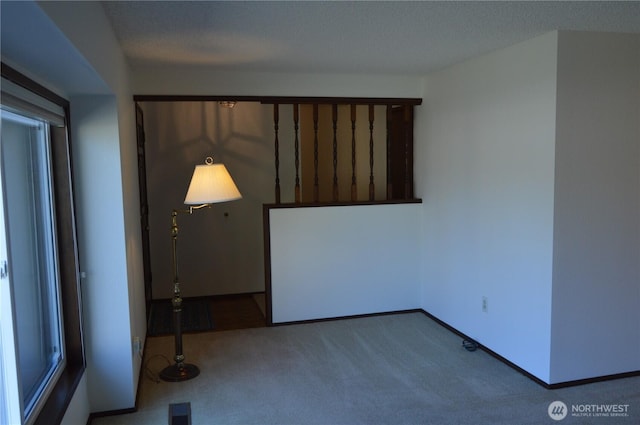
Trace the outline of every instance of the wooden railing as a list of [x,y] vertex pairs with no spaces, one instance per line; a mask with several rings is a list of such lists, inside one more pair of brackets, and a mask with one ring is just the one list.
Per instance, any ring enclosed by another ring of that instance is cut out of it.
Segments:
[[[282,199],[280,157],[292,152],[281,153],[281,129],[286,125],[292,126],[293,142],[294,167],[293,198],[295,203],[310,203],[319,204],[343,202],[348,203],[413,199],[413,107],[421,103],[421,99],[311,98],[277,98],[261,101],[273,105],[275,184],[275,204],[280,204]],[[287,116],[282,112],[287,105]],[[359,162],[365,163],[368,167],[361,166]]]
[[[290,187],[293,182],[293,193],[284,199],[293,199],[294,204],[317,204],[371,202],[413,199],[413,108],[423,102],[418,98],[349,98],[315,97],[217,96],[193,96],[135,95],[134,102],[157,101],[218,101],[259,102],[273,107],[273,127],[275,179],[275,204],[283,204],[282,187]],[[282,154],[294,156],[294,180],[284,185],[281,180],[280,158]],[[291,134],[290,128],[294,134],[293,152],[281,152],[281,133]],[[363,163],[369,164],[365,174],[359,165]],[[292,114],[283,114],[284,107],[292,110]],[[361,153],[363,149],[369,150],[365,160]],[[343,157],[344,150],[350,150],[347,156]]]

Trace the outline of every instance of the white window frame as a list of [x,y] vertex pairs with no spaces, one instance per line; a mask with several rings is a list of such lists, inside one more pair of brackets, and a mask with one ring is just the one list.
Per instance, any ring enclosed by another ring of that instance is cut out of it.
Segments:
[[[60,352],[61,360],[42,379],[38,388],[35,392],[36,396],[26,407],[23,400],[19,364],[17,326],[14,309],[14,299],[15,295],[12,291],[10,267],[10,246],[6,231],[6,206],[4,177],[0,178],[2,185],[0,199],[0,376],[0,388],[3,392],[0,396],[0,423],[32,425],[36,420],[39,413],[66,366],[66,360],[64,336],[64,325],[62,321],[62,301],[60,297],[60,274],[57,266],[58,260],[55,221],[55,206],[50,165],[51,143],[48,129],[49,124],[64,124],[64,113],[62,108],[3,78],[2,83],[2,120],[7,119],[31,126],[38,125],[42,126],[37,137],[45,137],[43,157],[50,164],[45,167],[47,173],[44,177],[48,199],[33,200],[37,203],[48,203],[53,210],[52,216],[47,219],[47,232],[53,235],[53,240],[46,244],[47,270],[48,278],[53,286],[45,289],[56,293],[49,301],[56,304],[54,320],[58,323],[59,338],[56,345]],[[0,173],[2,170],[2,152],[0,148]]]

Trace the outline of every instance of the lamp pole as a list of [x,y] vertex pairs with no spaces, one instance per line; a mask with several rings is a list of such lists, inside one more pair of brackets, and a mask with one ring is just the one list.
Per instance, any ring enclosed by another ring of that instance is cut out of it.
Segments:
[[177,243],[177,238],[179,231],[177,220],[178,213],[192,214],[194,210],[210,207],[212,204],[201,204],[203,205],[193,206],[188,209],[182,210],[173,209],[171,216],[172,224],[171,228],[172,246],[173,295],[172,301],[174,321],[174,330],[175,352],[174,360],[175,364],[168,366],[160,372],[160,378],[166,381],[173,382],[177,382],[192,379],[199,375],[200,371],[196,365],[183,362],[185,358],[182,347],[182,300],[178,272]]

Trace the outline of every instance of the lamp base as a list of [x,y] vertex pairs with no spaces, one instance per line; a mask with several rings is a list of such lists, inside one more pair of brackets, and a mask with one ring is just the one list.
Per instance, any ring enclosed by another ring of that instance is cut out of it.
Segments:
[[178,363],[173,365],[169,366],[162,370],[159,375],[162,380],[170,382],[178,382],[188,380],[194,378],[198,376],[200,372],[199,368],[195,365],[191,364],[183,364],[182,366],[178,366]]

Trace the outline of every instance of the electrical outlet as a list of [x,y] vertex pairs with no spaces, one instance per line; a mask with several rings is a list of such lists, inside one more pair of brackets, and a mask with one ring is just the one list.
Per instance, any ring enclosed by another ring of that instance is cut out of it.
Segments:
[[485,296],[483,296],[482,299],[482,312],[487,313],[488,313],[488,298]]
[[142,356],[142,348],[143,350],[142,343],[140,337],[137,337],[137,336],[133,338],[133,344],[132,342],[133,348],[133,352]]

